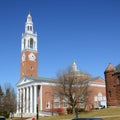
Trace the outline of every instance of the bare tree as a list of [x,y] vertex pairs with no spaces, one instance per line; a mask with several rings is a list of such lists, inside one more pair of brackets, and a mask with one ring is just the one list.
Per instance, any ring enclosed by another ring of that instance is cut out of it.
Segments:
[[8,114],[11,112],[14,113],[12,112],[16,112],[16,94],[13,87],[9,84],[7,84],[9,83],[5,84],[5,89],[4,102],[4,109],[7,115]]
[[88,98],[89,92],[90,92],[88,88],[89,86],[88,84],[91,78],[91,76],[89,74],[78,71],[74,71],[70,68],[67,68],[69,69],[65,72],[58,73],[58,84],[55,88],[55,94],[67,101],[68,104],[71,108],[73,113],[75,113],[75,109],[76,107],[80,107],[81,102],[85,106],[88,102]]
[[[2,115],[6,115],[4,116],[8,117],[10,112],[16,112],[16,94],[13,87],[9,84],[7,84],[9,83],[5,84],[2,88],[0,84],[0,114]],[[3,88],[5,89],[2,89]]]
[[3,113],[3,95],[4,95],[1,85],[0,86],[0,115],[4,114]]

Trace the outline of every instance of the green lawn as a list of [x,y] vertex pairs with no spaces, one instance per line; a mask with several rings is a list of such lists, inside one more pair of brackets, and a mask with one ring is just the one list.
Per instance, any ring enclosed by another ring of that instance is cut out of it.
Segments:
[[[87,118],[91,117],[89,118],[94,117],[99,117],[104,119],[102,120],[120,120],[120,116],[117,115],[120,115],[120,108],[106,108],[108,109],[95,110],[88,112],[83,112],[79,114],[79,118]],[[67,119],[65,120],[75,118],[75,115],[66,115],[64,116],[58,116],[44,117],[39,118],[39,120],[64,120]]]
[[[93,110],[92,111],[79,113],[79,118],[86,118],[99,117],[104,119],[102,120],[120,120],[120,108],[107,108],[107,109]],[[65,115],[63,116],[58,116],[44,117],[40,117],[39,120],[72,120],[70,119],[75,118],[75,115]],[[15,119],[15,118],[13,120],[22,120],[17,118]]]

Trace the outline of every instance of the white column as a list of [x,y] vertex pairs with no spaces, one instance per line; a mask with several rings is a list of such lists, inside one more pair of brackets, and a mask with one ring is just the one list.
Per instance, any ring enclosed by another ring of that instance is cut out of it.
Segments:
[[27,114],[28,113],[29,105],[29,88],[27,86],[27,94],[26,92],[27,96],[26,103],[27,104],[26,109]]
[[17,113],[19,113],[19,109],[20,101],[20,91],[21,90],[17,89]]
[[40,111],[42,111],[42,86],[41,84],[40,91]]
[[20,109],[19,111],[21,114],[22,110],[22,89],[20,89],[20,94],[18,95],[20,95],[19,99],[19,103]]
[[31,86],[30,89],[30,113],[34,112],[33,111],[33,97],[34,99],[33,94],[33,86]]
[[23,113],[25,113],[25,88],[23,88]]
[[34,85],[34,113],[36,113],[37,101],[37,87],[38,86]]

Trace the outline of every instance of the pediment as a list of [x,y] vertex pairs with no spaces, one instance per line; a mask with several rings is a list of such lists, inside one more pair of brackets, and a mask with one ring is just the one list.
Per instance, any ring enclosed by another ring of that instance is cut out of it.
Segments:
[[17,86],[28,84],[34,81],[35,80],[25,77],[24,77],[21,79],[20,80],[17,84]]

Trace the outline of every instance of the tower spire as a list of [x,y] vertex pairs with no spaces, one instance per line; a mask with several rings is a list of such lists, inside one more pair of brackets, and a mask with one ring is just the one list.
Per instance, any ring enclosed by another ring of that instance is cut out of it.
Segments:
[[25,33],[31,33],[32,34],[34,32],[33,27],[32,17],[30,13],[29,13],[27,17],[27,20],[25,26]]

